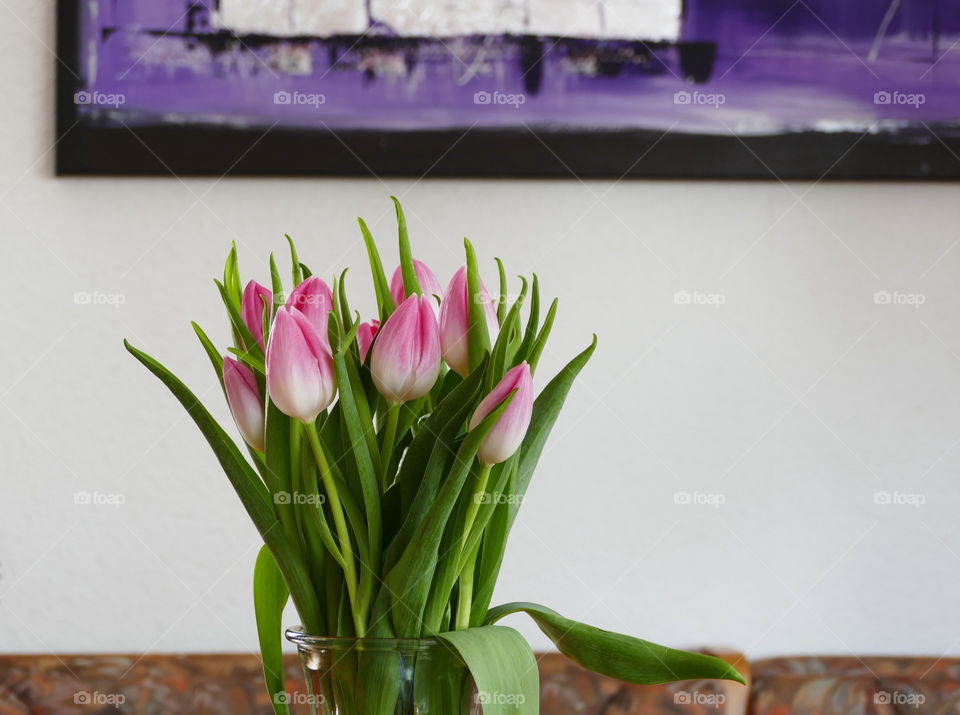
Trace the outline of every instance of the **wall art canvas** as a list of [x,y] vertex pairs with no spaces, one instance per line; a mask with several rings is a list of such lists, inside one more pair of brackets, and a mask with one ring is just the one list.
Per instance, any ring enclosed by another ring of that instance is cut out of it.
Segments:
[[61,173],[350,174],[788,178],[956,178],[960,165],[960,0],[410,0],[59,0],[59,169]]

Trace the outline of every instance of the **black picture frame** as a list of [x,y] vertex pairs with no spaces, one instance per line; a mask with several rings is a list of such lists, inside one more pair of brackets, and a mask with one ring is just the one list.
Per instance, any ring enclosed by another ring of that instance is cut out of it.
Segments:
[[960,139],[931,126],[896,133],[808,132],[752,137],[635,131],[498,129],[377,131],[371,130],[256,130],[201,126],[139,126],[135,129],[98,126],[85,120],[72,99],[79,87],[78,0],[57,0],[57,123],[56,173],[60,176],[108,175],[369,176],[551,178],[732,179],[749,180],[955,180],[960,178]]

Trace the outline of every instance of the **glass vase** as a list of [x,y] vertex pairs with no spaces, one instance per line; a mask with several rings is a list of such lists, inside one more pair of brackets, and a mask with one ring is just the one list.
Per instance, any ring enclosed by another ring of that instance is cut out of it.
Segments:
[[297,646],[307,685],[306,703],[314,715],[481,715],[482,709],[468,668],[452,646],[440,639],[393,639],[321,637],[307,634],[299,629],[288,629],[285,636]]

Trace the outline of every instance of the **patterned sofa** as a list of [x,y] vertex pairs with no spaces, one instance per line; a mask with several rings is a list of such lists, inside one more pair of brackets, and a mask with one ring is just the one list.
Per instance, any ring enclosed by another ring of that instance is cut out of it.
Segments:
[[[869,657],[800,657],[765,659],[748,664],[738,654],[719,654],[751,677],[749,687],[711,682],[690,682],[643,688],[624,684],[588,673],[555,653],[540,656],[542,715],[652,715],[656,713],[702,714],[817,715],[911,713],[923,715],[960,713],[960,659]],[[0,655],[0,714],[133,713],[152,715],[175,713],[268,715],[272,710],[262,687],[257,656],[247,654],[214,654],[206,655]],[[286,662],[292,690],[303,688],[295,655]]]

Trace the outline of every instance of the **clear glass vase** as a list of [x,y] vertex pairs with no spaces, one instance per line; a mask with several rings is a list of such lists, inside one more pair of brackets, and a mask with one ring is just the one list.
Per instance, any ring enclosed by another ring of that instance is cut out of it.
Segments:
[[410,639],[338,638],[312,636],[297,628],[286,630],[286,637],[297,646],[308,689],[306,700],[314,715],[481,715],[482,710],[469,670],[452,646],[439,639]]

